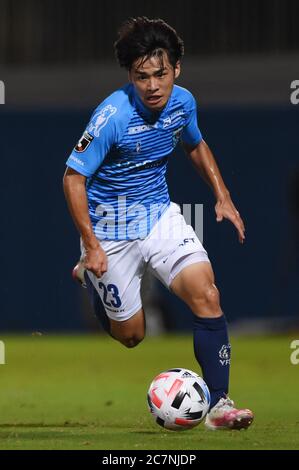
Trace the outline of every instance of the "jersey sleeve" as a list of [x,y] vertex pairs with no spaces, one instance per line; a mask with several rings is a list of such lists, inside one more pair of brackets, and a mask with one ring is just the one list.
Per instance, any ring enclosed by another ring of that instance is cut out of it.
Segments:
[[199,144],[202,139],[202,135],[199,129],[197,119],[197,107],[196,102],[193,96],[191,94],[187,109],[187,120],[182,132],[182,141],[190,145],[195,145]]
[[66,163],[66,165],[84,176],[89,177],[93,175],[99,167],[115,142],[117,138],[117,131],[116,121],[117,107],[111,104],[106,104],[104,105],[100,105],[94,112],[82,136],[73,150]]

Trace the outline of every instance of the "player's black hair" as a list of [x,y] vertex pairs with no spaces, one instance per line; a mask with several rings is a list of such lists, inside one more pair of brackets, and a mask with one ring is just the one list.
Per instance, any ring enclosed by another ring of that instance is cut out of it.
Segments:
[[134,61],[142,57],[144,61],[153,56],[159,57],[163,64],[162,57],[164,49],[167,53],[168,57],[170,63],[174,68],[176,64],[182,57],[184,53],[184,44],[182,40],[174,29],[161,19],[149,19],[143,15],[143,17],[131,18],[123,23],[118,33],[118,39],[114,44],[115,54],[120,66],[130,70]]

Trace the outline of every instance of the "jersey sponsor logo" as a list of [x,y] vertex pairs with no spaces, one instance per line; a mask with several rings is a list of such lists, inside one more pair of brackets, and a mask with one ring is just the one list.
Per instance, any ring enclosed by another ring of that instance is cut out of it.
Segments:
[[88,128],[88,132],[92,132],[96,136],[94,137],[99,137],[100,131],[103,127],[105,127],[112,115],[116,113],[117,109],[117,108],[109,104],[96,113],[94,118],[92,122],[89,126]]
[[144,124],[144,125],[129,127],[128,130],[128,134],[131,135],[141,133],[147,131],[149,131],[158,127],[158,123],[153,124],[155,125]]
[[162,158],[154,160],[146,160],[142,162],[137,163],[124,170],[122,173],[123,175],[132,172],[136,171],[149,169],[161,167],[161,166],[166,164],[168,160],[168,156]]
[[78,164],[78,165],[83,166],[84,166],[84,162],[82,161],[78,158],[72,155],[70,157],[71,161],[72,160]]
[[75,147],[75,151],[80,153],[85,151],[93,140],[93,136],[92,136],[86,131],[85,131]]
[[135,169],[140,170],[148,169],[152,168],[156,168],[161,166],[167,163],[168,159],[168,156],[167,156],[160,159],[152,161],[146,161],[139,164],[136,164]]

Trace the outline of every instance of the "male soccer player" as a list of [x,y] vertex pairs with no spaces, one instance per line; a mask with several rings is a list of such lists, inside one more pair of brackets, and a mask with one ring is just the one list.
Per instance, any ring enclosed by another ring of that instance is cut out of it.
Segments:
[[161,282],[188,305],[194,314],[194,352],[211,393],[211,407],[204,424],[210,429],[236,429],[247,428],[253,420],[253,413],[247,409],[237,409],[227,395],[229,382],[230,350],[226,321],[219,303],[219,294],[214,282],[214,274],[206,252],[192,228],[186,224],[178,205],[170,201],[165,176],[167,161],[177,143],[181,141],[187,153],[205,181],[210,185],[215,195],[217,221],[228,218],[237,229],[240,243],[244,241],[244,224],[232,201],[213,156],[198,127],[196,102],[190,91],[173,84],[180,73],[180,61],[184,52],[183,43],[174,29],[160,19],[150,20],[144,16],[126,21],[122,26],[114,48],[120,65],[128,70],[129,83],[109,96],[96,108],[84,133],[68,159],[64,180],[64,190],[71,214],[81,236],[82,257],[74,272],[86,285],[96,313],[111,336],[129,348],[136,346],[145,336],[145,322],[140,293],[141,280],[146,268],[150,269]]

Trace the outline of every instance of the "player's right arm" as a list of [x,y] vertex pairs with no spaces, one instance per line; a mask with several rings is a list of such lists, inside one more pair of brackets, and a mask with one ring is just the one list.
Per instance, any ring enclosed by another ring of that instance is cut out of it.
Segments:
[[89,214],[87,197],[86,192],[86,176],[82,175],[72,168],[68,167],[65,172],[63,180],[63,185],[65,197],[73,220],[80,234],[85,250],[84,266],[98,277],[101,277],[107,270],[107,257],[94,233]]
[[98,277],[107,271],[107,258],[104,251],[95,235],[91,221],[88,206],[88,201],[86,189],[86,179],[93,176],[97,171],[117,138],[117,128],[114,118],[118,108],[114,105],[115,97],[111,96],[96,108],[86,129],[81,138],[73,150],[66,163],[67,169],[64,175],[63,182],[65,195],[71,215],[80,234],[86,252],[84,260],[84,266]]

